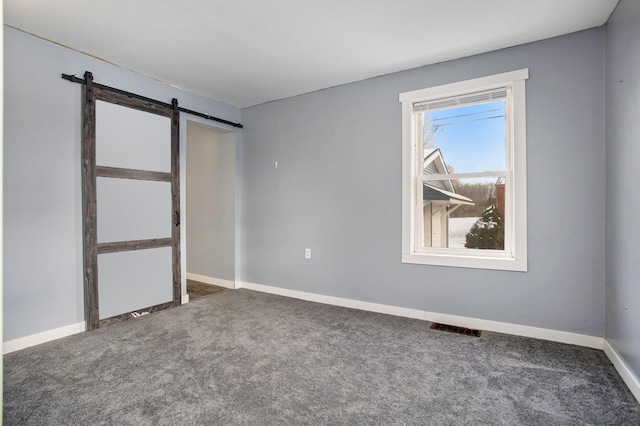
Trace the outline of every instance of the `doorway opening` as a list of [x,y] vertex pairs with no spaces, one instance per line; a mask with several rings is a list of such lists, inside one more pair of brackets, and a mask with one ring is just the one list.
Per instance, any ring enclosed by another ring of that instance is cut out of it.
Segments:
[[187,119],[186,138],[186,264],[187,292],[191,300],[235,288],[236,266],[236,190],[235,186],[236,172],[236,132],[227,131]]

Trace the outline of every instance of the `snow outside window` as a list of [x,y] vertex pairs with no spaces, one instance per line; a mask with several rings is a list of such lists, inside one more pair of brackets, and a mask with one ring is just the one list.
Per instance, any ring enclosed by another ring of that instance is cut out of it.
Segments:
[[527,271],[526,244],[526,171],[525,81],[528,77],[528,69],[516,71],[399,94],[403,117],[403,217],[402,262],[407,263],[523,271]]

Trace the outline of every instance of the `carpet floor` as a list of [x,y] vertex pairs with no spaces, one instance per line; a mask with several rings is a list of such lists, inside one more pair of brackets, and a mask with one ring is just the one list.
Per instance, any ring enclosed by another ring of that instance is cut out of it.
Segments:
[[241,289],[199,299],[185,305],[8,354],[4,358],[4,425],[273,425],[277,424],[318,425],[383,424],[460,425],[640,425],[640,407],[602,351],[558,343],[485,332],[479,338],[432,330],[427,322],[324,305]]

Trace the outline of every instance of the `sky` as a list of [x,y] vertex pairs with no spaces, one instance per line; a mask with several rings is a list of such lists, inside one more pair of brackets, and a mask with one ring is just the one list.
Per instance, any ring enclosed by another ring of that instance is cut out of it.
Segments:
[[453,172],[460,173],[505,170],[505,133],[504,100],[434,111],[424,112],[431,119],[436,131],[435,136],[431,137],[430,148],[439,148],[447,165],[453,167]]

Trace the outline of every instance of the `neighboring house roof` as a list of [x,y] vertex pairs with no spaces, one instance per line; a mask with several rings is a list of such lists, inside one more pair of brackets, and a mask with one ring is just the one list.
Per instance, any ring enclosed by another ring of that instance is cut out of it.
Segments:
[[[455,193],[455,189],[450,179],[444,179],[425,182],[423,190],[423,200],[433,200],[448,201],[452,204],[474,205],[473,200]],[[424,149],[424,170],[425,174],[449,174],[448,170],[440,149]]]
[[[449,174],[440,150],[438,149],[425,149],[424,152],[424,166],[423,166],[425,174]],[[443,180],[441,181],[430,181],[429,185],[438,188],[454,192],[453,186],[449,180]]]
[[423,200],[439,200],[448,201],[452,204],[474,205],[473,200],[458,194],[452,192],[437,188],[425,183],[423,190]]

